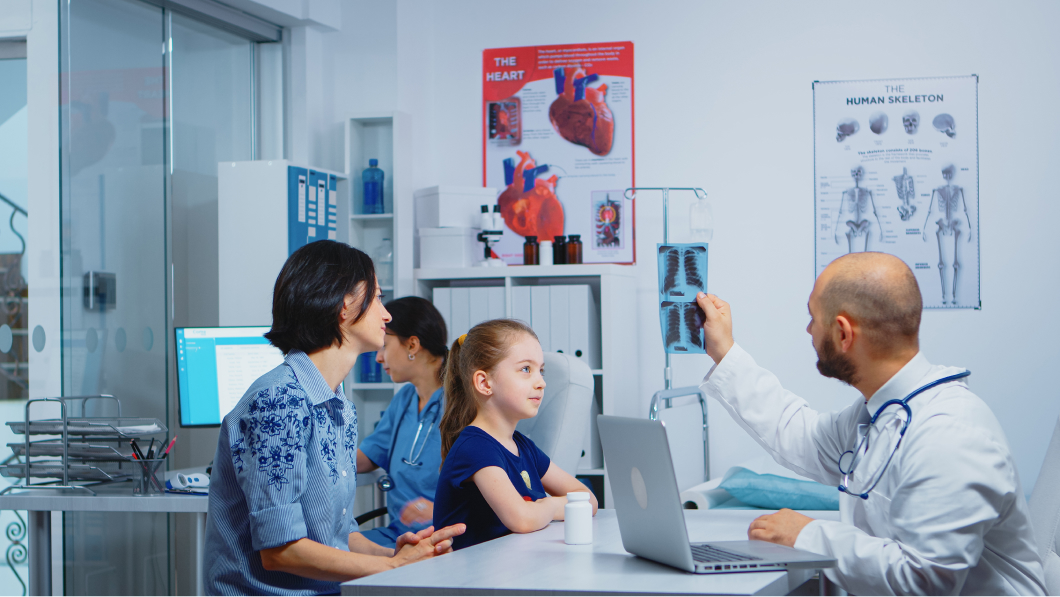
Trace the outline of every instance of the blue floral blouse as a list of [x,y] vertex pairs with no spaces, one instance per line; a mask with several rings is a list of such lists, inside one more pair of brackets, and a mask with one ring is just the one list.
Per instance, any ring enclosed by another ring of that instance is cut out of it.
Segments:
[[339,593],[339,583],[314,580],[283,572],[264,570],[259,551],[305,538],[348,552],[348,534],[357,530],[353,509],[356,484],[357,417],[354,405],[329,387],[318,369],[304,352],[292,351],[282,364],[257,380],[223,421],[212,471],[204,559],[206,592],[211,595],[232,594],[308,594]]

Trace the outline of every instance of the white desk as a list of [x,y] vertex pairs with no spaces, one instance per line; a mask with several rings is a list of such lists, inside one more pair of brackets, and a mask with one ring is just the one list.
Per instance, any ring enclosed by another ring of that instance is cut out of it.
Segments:
[[[692,574],[633,556],[623,550],[615,510],[600,510],[594,520],[594,544],[582,546],[568,546],[563,541],[563,523],[553,523],[541,531],[520,535],[515,534],[391,571],[343,583],[342,595],[561,594],[688,594],[782,595],[788,593],[815,575],[813,570],[705,575]],[[763,511],[734,510],[688,510],[685,516],[691,542],[745,540],[748,524]],[[815,518],[838,520],[838,512],[805,512]]]
[[51,511],[127,512],[134,513],[196,513],[196,574],[198,594],[202,595],[202,559],[201,548],[204,543],[205,517],[208,507],[208,496],[169,494],[146,497],[132,496],[132,483],[119,483],[112,485],[92,486],[97,495],[65,493],[43,489],[25,490],[15,490],[0,497],[0,510],[28,510],[29,514],[27,534],[29,542],[29,595],[51,595]]

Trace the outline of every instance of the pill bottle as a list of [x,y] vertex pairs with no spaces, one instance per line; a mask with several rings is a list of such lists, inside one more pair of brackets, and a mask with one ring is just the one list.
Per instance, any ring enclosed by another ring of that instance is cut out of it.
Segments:
[[539,249],[540,249],[536,235],[525,236],[523,248],[523,259],[524,265],[539,265]]
[[582,264],[582,252],[583,246],[579,235],[572,234],[568,236],[567,247],[567,264]]
[[553,265],[554,250],[552,241],[542,240],[539,244],[539,265]]
[[555,236],[553,244],[553,264],[557,265],[566,263],[567,250],[566,245],[566,236]]
[[564,540],[566,544],[575,545],[591,544],[593,540],[592,507],[589,501],[591,495],[587,492],[568,492],[567,497],[568,502],[565,506],[564,519]]

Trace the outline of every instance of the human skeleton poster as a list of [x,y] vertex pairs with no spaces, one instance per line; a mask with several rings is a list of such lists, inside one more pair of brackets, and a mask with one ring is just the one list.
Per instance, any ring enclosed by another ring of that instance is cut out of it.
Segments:
[[524,236],[536,236],[539,241],[552,241],[556,236],[579,235],[583,245],[583,263],[631,263],[635,262],[634,200],[625,196],[625,190],[634,186],[633,47],[631,41],[492,49],[483,51],[483,185],[498,189],[498,204],[505,223],[504,236],[493,248],[494,255],[511,264],[522,264]]
[[819,275],[831,261],[850,252],[877,251],[899,256],[914,272],[927,308],[981,308],[980,285],[977,76],[973,76],[814,83],[815,275]]

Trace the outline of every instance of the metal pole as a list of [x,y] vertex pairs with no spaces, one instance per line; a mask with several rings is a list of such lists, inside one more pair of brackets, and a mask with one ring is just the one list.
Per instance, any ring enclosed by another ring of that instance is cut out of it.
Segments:
[[[669,235],[668,231],[669,217],[669,188],[665,187],[661,189],[664,206],[664,244],[669,244]],[[665,357],[664,380],[664,389],[668,390],[672,389],[672,380],[671,357],[670,353],[664,351]],[[666,409],[672,407],[672,400],[668,398],[664,401]]]
[[29,595],[52,595],[51,578],[51,511],[28,511],[29,523]]

